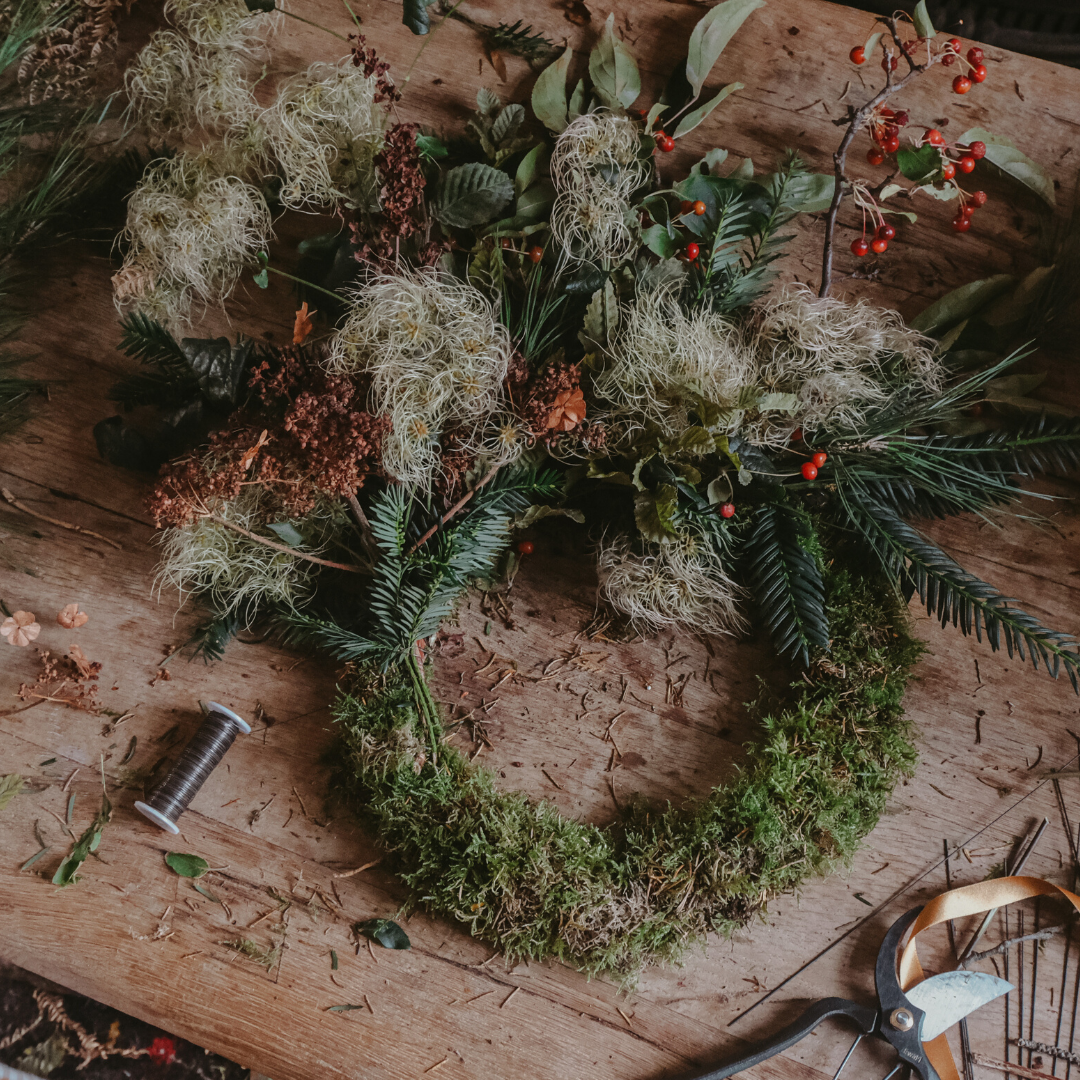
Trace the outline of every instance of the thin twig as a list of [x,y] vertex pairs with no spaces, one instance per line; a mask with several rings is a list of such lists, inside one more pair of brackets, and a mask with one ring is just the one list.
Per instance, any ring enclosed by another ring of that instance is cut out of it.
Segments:
[[426,532],[407,550],[406,554],[412,554],[428,540],[444,525],[462,509],[482,487],[486,485],[498,472],[499,465],[492,469],[479,481]]
[[268,547],[311,562],[330,568],[359,573],[365,573],[365,569],[357,566],[324,559],[298,550],[289,546],[272,541],[236,524],[214,514],[208,514],[206,519],[230,529]]
[[62,528],[101,540],[118,550],[123,550],[122,546],[115,541],[94,531],[82,527],[78,525],[54,518],[36,511],[30,508],[17,499],[9,489],[1,488],[0,493],[7,502],[28,515]]
[[349,492],[346,497],[351,511],[358,526],[362,544],[366,553],[374,564],[379,558],[380,554],[371,524],[357,498],[354,492]]

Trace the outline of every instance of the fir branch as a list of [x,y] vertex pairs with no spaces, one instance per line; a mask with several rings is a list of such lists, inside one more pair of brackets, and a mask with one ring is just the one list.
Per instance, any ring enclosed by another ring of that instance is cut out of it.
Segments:
[[963,569],[952,558],[896,515],[890,508],[868,499],[855,498],[847,502],[855,523],[890,575],[901,578],[909,593],[917,591],[929,614],[938,618],[944,628],[950,621],[966,635],[973,633],[981,643],[984,630],[993,652],[1001,648],[1002,637],[1010,659],[1016,653],[1022,661],[1029,658],[1037,671],[1040,660],[1056,680],[1063,666],[1075,691],[1080,695],[1080,644],[1070,635],[1047,627],[990,584]]
[[808,666],[811,646],[827,651],[831,647],[822,573],[812,547],[816,538],[808,515],[788,502],[763,505],[756,512],[744,542],[748,565],[748,583],[762,618],[772,637],[778,654],[801,662],[802,666]]
[[212,618],[197,627],[184,646],[193,648],[191,660],[201,657],[205,664],[222,659],[227,646],[236,636],[240,627],[240,616],[238,610],[224,613],[215,613]]
[[377,643],[330,620],[320,619],[295,610],[278,613],[275,620],[283,644],[290,646],[306,646],[316,648],[326,652],[338,661],[349,662],[368,656],[377,650]]
[[127,357],[136,358],[151,370],[138,372],[119,381],[109,391],[109,398],[128,409],[152,404],[164,408],[174,408],[189,400],[199,392],[199,382],[181,346],[161,324],[139,312],[131,312],[121,320],[122,336],[118,347]]

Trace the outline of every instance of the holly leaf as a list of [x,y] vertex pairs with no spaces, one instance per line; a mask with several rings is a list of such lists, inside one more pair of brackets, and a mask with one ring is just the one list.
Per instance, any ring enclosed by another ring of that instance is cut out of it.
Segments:
[[513,183],[507,174],[484,163],[473,162],[452,169],[446,176],[435,207],[437,217],[443,224],[456,228],[469,228],[492,221],[510,202],[514,195]]
[[936,31],[929,16],[926,5],[926,0],[919,0],[912,14],[914,28],[918,37],[924,39],[933,39],[936,35]]
[[725,0],[713,8],[697,23],[690,37],[686,67],[686,77],[695,97],[699,95],[704,84],[721,53],[749,15],[765,5],[765,0]]
[[1053,208],[1056,204],[1053,181],[1043,168],[1025,155],[1008,139],[994,135],[985,129],[977,127],[969,130],[959,137],[959,142],[968,144],[974,141],[982,141],[986,146],[985,159],[1034,192]]
[[420,134],[415,137],[415,144],[421,156],[431,161],[448,156],[449,150],[442,142],[440,138],[434,135],[426,135]]
[[641,79],[636,62],[627,48],[614,34],[614,11],[608,17],[599,41],[590,54],[589,71],[595,93],[604,105],[611,109],[628,108],[641,93]]
[[192,879],[201,877],[208,871],[209,866],[206,860],[196,855],[174,852],[168,852],[165,856],[165,863],[179,876]]
[[411,944],[406,933],[396,922],[386,919],[375,918],[354,924],[354,931],[372,940],[389,949],[411,949]]
[[927,143],[916,151],[902,146],[896,153],[897,164],[901,172],[907,179],[917,182],[925,181],[941,171],[941,155],[939,149]]
[[734,82],[727,85],[708,102],[687,113],[678,124],[673,134],[675,138],[681,137],[696,128],[728,96],[733,92],[744,88],[744,84],[740,82]]
[[560,58],[543,70],[537,79],[531,95],[531,103],[534,114],[548,129],[556,133],[561,133],[568,124],[568,116],[566,92],[567,76],[573,53],[572,47],[568,45]]
[[22,791],[24,783],[23,776],[14,773],[0,777],[0,812]]

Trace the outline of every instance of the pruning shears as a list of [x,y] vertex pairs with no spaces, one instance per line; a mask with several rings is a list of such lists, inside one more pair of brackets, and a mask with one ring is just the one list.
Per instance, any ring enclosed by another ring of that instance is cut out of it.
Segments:
[[901,1060],[884,1079],[889,1080],[907,1065],[921,1080],[941,1080],[922,1047],[972,1012],[1014,989],[1008,982],[983,972],[956,970],[927,978],[905,992],[901,987],[897,967],[897,954],[902,938],[922,910],[922,906],[906,912],[891,926],[879,950],[874,974],[878,1000],[876,1009],[838,996],[825,998],[812,1005],[796,1020],[745,1056],[686,1080],[724,1080],[762,1062],[800,1041],[829,1017],[847,1017],[857,1025],[859,1033],[832,1080],[838,1078],[863,1037],[879,1037],[893,1046]]

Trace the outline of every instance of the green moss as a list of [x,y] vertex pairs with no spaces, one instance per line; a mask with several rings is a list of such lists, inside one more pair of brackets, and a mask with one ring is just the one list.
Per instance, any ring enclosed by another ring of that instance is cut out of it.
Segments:
[[759,912],[770,897],[792,890],[810,874],[827,872],[851,858],[861,838],[874,827],[898,778],[912,772],[917,759],[901,704],[907,677],[922,648],[906,630],[906,614],[885,581],[835,567],[827,573],[833,638],[830,655],[814,662],[812,682],[804,679],[750,707],[763,729],[736,781],[684,807],[655,807],[638,800],[620,822],[606,830],[567,820],[551,805],[498,789],[491,774],[444,745],[436,768],[426,759],[426,732],[407,673],[359,671],[335,703],[342,736],[336,775],[339,787],[396,856],[402,879],[413,889],[415,903],[468,926],[472,934],[497,944],[510,958],[554,958],[588,971],[631,977],[649,962],[673,960],[708,931],[729,934]]

